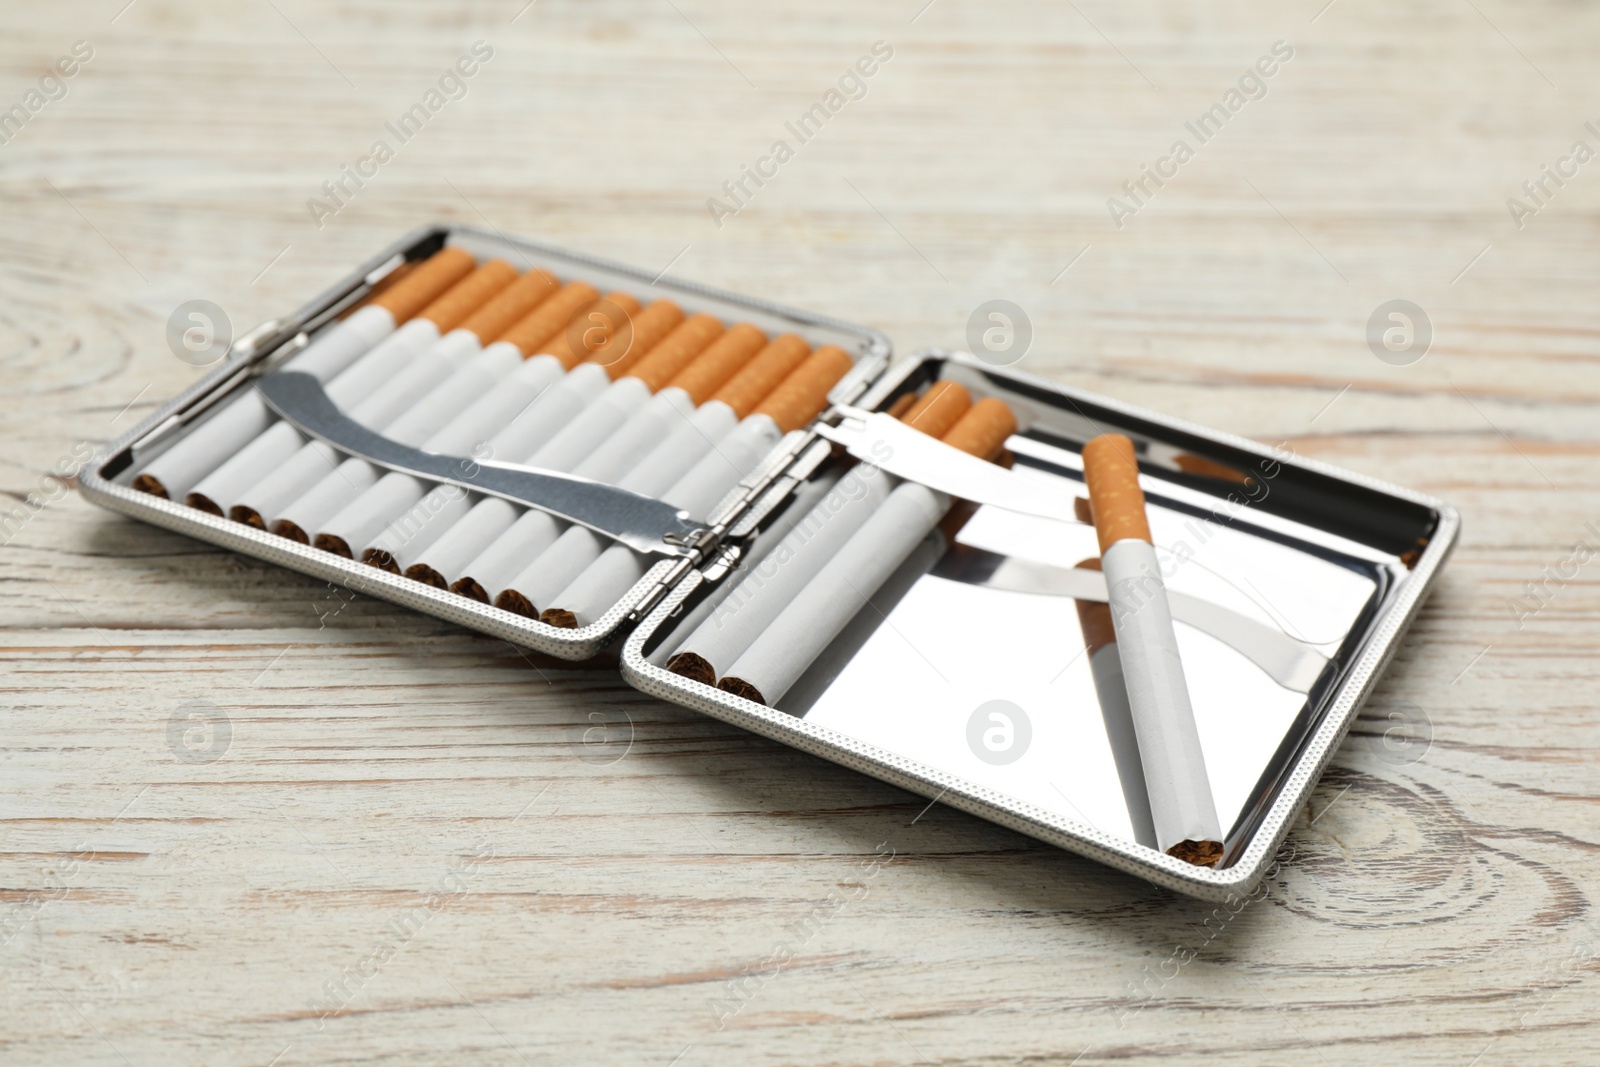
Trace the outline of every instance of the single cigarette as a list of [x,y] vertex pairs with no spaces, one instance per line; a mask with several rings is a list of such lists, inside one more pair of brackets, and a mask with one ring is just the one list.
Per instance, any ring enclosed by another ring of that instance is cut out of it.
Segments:
[[[708,314],[694,314],[683,321],[624,375],[620,377],[527,460],[528,466],[573,473],[649,401],[656,390],[669,383],[725,332],[722,323]],[[560,524],[552,524],[549,514],[535,510],[522,511],[504,501],[487,500],[478,506],[508,520],[501,533],[469,563],[460,576],[439,572],[438,578],[449,582],[449,589],[489,604],[525,566],[528,560],[551,545],[560,532]],[[683,395],[678,393],[665,399],[665,405],[682,407]],[[418,575],[419,579],[431,581],[432,576]]]
[[[727,330],[671,378],[654,396],[571,469],[577,475],[612,485],[623,480],[651,455],[662,457],[674,431],[688,423],[702,434],[721,434],[719,412],[727,409],[721,404],[701,413],[696,408],[754,358],[767,342],[763,332],[744,322]],[[535,607],[548,594],[560,590],[571,576],[541,562],[569,529],[569,525],[544,512],[531,508],[514,526],[522,554],[517,571],[498,590],[485,586],[497,605],[537,618]],[[657,361],[654,354],[637,366],[633,373],[650,385],[648,374]],[[484,580],[474,571],[474,576],[482,586]]]
[[[684,426],[620,482],[625,488],[661,498],[700,520],[775,446],[783,434],[810,421],[825,403],[830,388],[853,367],[853,360],[842,349],[829,345],[803,356],[804,341],[781,338],[763,351],[696,411]],[[528,566],[495,602],[506,610],[532,612],[537,605],[540,620],[565,629],[589,624],[605,614],[647,571],[653,560],[583,529],[572,529]],[[767,386],[766,396],[755,395],[762,386]]]
[[[1148,847],[1155,847],[1156,835],[1135,732],[1111,610],[1108,604],[1100,601],[1075,600],[1076,606],[1096,694],[1135,840]],[[1101,560],[1094,558],[1077,563],[1076,568],[1101,571]]]
[[[459,248],[448,248],[432,256],[378,296],[318,335],[307,348],[287,361],[284,368],[314,375],[320,380],[328,381],[407,324],[420,308],[465,276],[475,266],[472,256]],[[168,499],[182,500],[195,485],[270,427],[276,419],[251,384],[239,397],[227,403],[148,464],[132,483],[135,489]],[[426,334],[431,323],[411,331]]]
[[1083,448],[1083,464],[1109,597],[1109,605],[1155,831],[1157,848],[1196,866],[1213,866],[1223,855],[1222,833],[1209,782],[1164,585],[1151,538],[1133,443],[1126,435],[1105,434],[1090,440]]
[[[880,506],[893,490],[896,481],[874,466],[859,464],[846,473],[820,503],[811,508],[773,552],[773,562],[745,573],[734,585],[734,591],[669,658],[668,670],[712,684],[759,636]],[[936,437],[948,432],[971,405],[970,394],[955,382],[937,381],[919,397],[908,394],[900,399],[903,422]]]
[[[365,396],[381,382],[390,382],[445,338],[461,320],[515,280],[516,272],[503,261],[490,261],[472,272],[425,307],[414,320],[328,382],[328,395],[343,407]],[[284,466],[306,443],[306,438],[286,422],[275,423],[196,485],[184,499],[188,505],[221,517],[240,501],[240,495]]]
[[[718,689],[770,706],[779,700],[882,585],[932,531],[952,505],[951,497],[914,482],[902,482],[832,557],[739,656],[718,683]],[[987,459],[997,456],[1016,427],[1015,417],[1005,402],[989,397],[972,405],[940,440],[962,451]]]
[[[621,362],[637,362],[632,353],[644,354],[666,339],[685,319],[682,310],[669,300],[659,300],[633,315],[626,338],[620,332],[604,339],[584,331],[597,344],[589,360],[573,368],[563,379],[488,439],[486,457],[528,465],[542,448],[603,394],[611,383],[610,368]],[[418,508],[419,518],[403,530],[404,551],[395,552],[385,535],[383,547],[391,553],[397,573],[416,568],[415,579],[445,588],[517,520],[517,507],[497,497],[462,497],[447,486],[431,491]],[[385,558],[374,553],[373,563],[387,567]],[[617,293],[607,299],[623,304]]]
[[[591,287],[576,282],[560,293],[561,300],[551,312],[541,307],[520,317],[510,328],[513,341],[500,337],[464,366],[459,367],[403,415],[389,422],[383,430],[390,439],[442,455],[466,455],[486,429],[495,430],[565,372],[560,360],[546,355],[525,361],[526,348],[556,333],[575,307],[586,308],[599,298]],[[313,543],[346,556],[367,548],[398,517],[417,504],[428,487],[425,480],[395,472],[383,473],[374,468],[375,483],[323,522]],[[469,332],[505,326],[510,316],[496,312],[502,296],[462,327]]]
[[[441,454],[495,459],[496,449],[491,439],[522,414],[537,406],[543,397],[560,389],[566,373],[578,360],[603,344],[609,333],[594,330],[570,331],[559,323],[548,329],[551,316],[539,309],[510,329],[490,348],[507,343],[516,345],[528,358],[516,370],[425,442],[423,449]],[[363,561],[397,574],[416,563],[423,552],[469,511],[476,499],[456,485],[434,485],[391,471],[373,489],[391,481],[394,501],[381,529],[360,554]],[[609,320],[619,325],[641,309],[637,301],[626,293],[615,292],[590,305],[568,320],[572,323],[590,322],[594,309],[601,308]],[[588,346],[586,352],[573,352],[568,340],[575,337]]]

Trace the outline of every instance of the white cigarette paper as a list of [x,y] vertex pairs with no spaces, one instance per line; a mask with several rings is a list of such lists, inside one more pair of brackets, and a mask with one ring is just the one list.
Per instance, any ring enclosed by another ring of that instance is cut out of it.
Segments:
[[952,503],[949,497],[919,484],[907,482],[897,486],[848,541],[803,587],[726,671],[725,675],[757,690],[767,705],[774,706],[808,667],[938,523]]
[[1101,554],[1124,682],[1142,764],[1158,848],[1164,852],[1185,841],[1218,842],[1223,840],[1180,657],[1168,601],[1153,545],[1137,538],[1119,539]]
[[[238,397],[223,406],[145,467],[141,473],[158,480],[172,500],[181,501],[201,480],[273,424],[274,417],[252,385]],[[285,369],[310,374],[326,382],[395,331],[393,314],[381,306],[367,305],[328,328],[303,351],[285,362]]]
[[727,599],[744,578],[755,572],[791,532],[838,483],[840,476],[836,471],[814,477],[798,485],[781,513],[757,534],[735,566],[734,572],[727,575],[673,626],[673,630],[661,640],[647,658],[655,666],[664,667],[672,656],[682,649],[699,628]]
[[719,607],[674,651],[696,655],[709,664],[715,681],[783,610],[887,498],[892,487],[890,477],[876,467],[860,464],[848,472],[813,506],[759,565],[752,565],[724,596]]
[[[261,471],[279,471],[305,444],[307,439],[288,423],[275,421],[194,485],[191,492],[213,502],[226,515],[243,493],[264,480]],[[349,407],[441,339],[433,321],[418,318],[403,325],[330,380],[327,389],[329,397],[340,407]],[[317,476],[329,469],[326,463],[317,468]]]
[[[447,383],[456,371],[481,355],[481,342],[476,333],[457,328],[410,362],[374,392],[351,408],[348,415],[363,426],[414,446],[443,418],[447,418],[473,399],[472,389],[451,389]],[[373,485],[379,477],[379,470],[365,460],[347,459],[312,483],[274,514],[265,513],[252,499],[253,489],[241,495],[240,502],[255,509],[270,526],[279,519],[291,523],[308,535],[314,535],[347,503]],[[322,442],[309,442],[299,455],[311,458],[292,465],[326,471],[338,453]],[[479,389],[506,365],[504,356],[476,366],[469,381]],[[406,439],[395,436],[396,425],[407,435]],[[415,418],[408,417],[414,408],[419,412]]]
[[[538,355],[523,362],[421,444],[423,450],[443,455],[468,457],[487,444],[487,438],[503,428],[559,379],[564,372],[560,360],[550,355]],[[370,533],[350,542],[351,549],[364,548],[420,503],[431,482],[399,472],[389,472],[358,500],[374,518]],[[486,349],[486,354],[505,347],[520,360],[520,351],[508,342],[498,342]],[[467,491],[454,487],[439,487],[455,489],[454,497],[463,499]]]
[[[664,501],[688,512],[696,520],[705,521],[714,507],[767,455],[783,436],[773,418],[759,413],[747,417],[662,495]],[[551,606],[571,614],[576,625],[583,626],[601,619],[644,575],[655,561],[620,544],[607,549],[553,598]]]
[[[528,465],[556,471],[569,471],[604,481],[621,473],[611,467],[627,459],[627,449],[601,448],[653,399],[648,385],[640,379],[628,375],[618,380],[530,459]],[[491,603],[527,565],[528,561],[549,547],[563,531],[562,525],[547,513],[528,509],[504,528],[504,532],[465,567],[461,576],[445,575],[448,581],[469,576],[485,591]],[[661,404],[640,425],[647,427],[660,426],[664,411],[676,410],[682,416],[690,404],[686,393],[678,389],[665,389],[658,396]],[[502,500],[487,500],[481,505],[498,514],[516,514],[518,509]],[[627,433],[626,441],[645,449],[651,444],[643,433]]]
[[[700,406],[671,432],[662,424],[664,440],[639,450],[637,461],[629,464],[617,482],[619,487],[650,496],[661,496],[719,440],[732,430],[738,418],[730,407],[714,399]],[[539,553],[509,585],[538,609],[556,605],[553,599],[605,551],[611,543],[606,537],[581,526],[569,526],[546,551]],[[622,436],[621,432],[607,444],[611,446]]]
[[[510,526],[515,517],[515,507],[502,500],[461,493],[454,485],[434,488],[411,511],[393,518],[389,526],[374,540],[371,549],[388,553],[400,573],[417,564],[425,565],[449,581],[463,573],[464,568]],[[483,459],[527,464],[540,449],[608,388],[611,380],[603,367],[587,363],[579,365],[527,404],[505,427],[489,436]]]

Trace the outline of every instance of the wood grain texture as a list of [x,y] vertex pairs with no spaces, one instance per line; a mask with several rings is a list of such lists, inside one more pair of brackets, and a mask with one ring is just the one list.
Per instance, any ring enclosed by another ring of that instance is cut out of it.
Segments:
[[[0,1057],[8,1063],[879,1063],[1552,1064],[1593,1062],[1600,921],[1596,561],[1544,588],[1547,607],[1519,626],[1508,604],[1600,521],[1600,163],[1588,163],[1518,229],[1505,202],[1600,124],[1599,9],[1551,2],[1261,4],[933,3],[479,2],[67,0],[6,7],[0,39],[0,108],[22,100],[49,64],[85,39],[95,56],[0,152],[0,491],[47,498],[0,554],[0,756]],[[1441,495],[1465,512],[1463,544],[1305,815],[1263,897],[1232,916],[631,691],[610,672],[561,668],[490,640],[96,510],[40,479],[77,445],[112,438],[200,373],[168,353],[163,324],[182,300],[213,299],[241,330],[301,302],[402,231],[438,217],[491,226],[883,327],[900,346],[963,346],[972,309],[997,296],[1026,308],[1034,339],[1021,367]],[[305,204],[479,39],[495,56],[339,213],[316,226]],[[1119,230],[1105,205],[1279,39],[1295,56]],[[894,56],[735,216],[715,222],[706,205],[880,39]],[[1363,336],[1373,309],[1396,297],[1424,306],[1436,332],[1430,353],[1409,367],[1378,361]],[[1392,711],[1431,723],[1431,743],[1386,750]],[[171,732],[193,706],[226,715],[227,734]]]

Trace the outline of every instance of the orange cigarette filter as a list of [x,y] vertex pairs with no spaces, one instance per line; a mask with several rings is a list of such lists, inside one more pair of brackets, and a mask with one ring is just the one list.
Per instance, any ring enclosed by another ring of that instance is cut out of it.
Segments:
[[620,331],[630,328],[631,319],[642,309],[640,303],[628,293],[614,291],[588,305],[570,318],[557,335],[550,337],[528,350],[528,354],[546,354],[558,359],[567,370],[590,358]]
[[1007,439],[1016,431],[1017,423],[1014,413],[1003,401],[990,397],[979,401],[970,407],[941,439],[947,445],[980,458],[991,461],[998,457]]
[[816,350],[764,398],[754,413],[770,416],[782,432],[787,433],[806,425],[826,407],[828,391],[855,366],[850,356],[838,346],[827,345]]
[[950,380],[940,380],[933,383],[902,416],[902,421],[913,428],[929,435],[942,438],[972,406],[971,396],[964,387]]
[[1101,554],[1118,541],[1128,539],[1152,542],[1145,506],[1145,498],[1138,482],[1138,467],[1133,442],[1124,434],[1104,434],[1090,440],[1082,450],[1084,474]]
[[902,419],[906,414],[917,402],[919,398],[915,393],[908,392],[899,396],[885,409],[885,413],[896,419]]
[[[1116,639],[1111,610],[1107,603],[1080,599],[1075,601],[1087,652],[1091,655],[1101,649],[1115,644]],[[1099,558],[1085,559],[1074,566],[1075,568],[1099,572],[1102,568]]]
[[684,320],[634,366],[628,375],[642,380],[652,392],[658,391],[684,370],[705,348],[723,334],[724,328],[719,320],[709,314],[699,313]]
[[502,336],[511,327],[548,300],[560,287],[559,281],[547,271],[535,268],[522,275],[464,320],[459,327],[473,333],[486,345]]
[[513,343],[527,357],[537,354],[545,343],[562,329],[575,314],[598,298],[598,293],[590,284],[574,281],[563,286],[547,299],[508,325],[497,336],[497,340]]
[[515,269],[504,260],[492,260],[479,267],[426,306],[416,317],[432,321],[442,334],[449,332],[515,280],[517,276]]
[[763,332],[749,323],[739,323],[720,336],[697,355],[689,365],[670,380],[669,386],[683,389],[698,407],[748,363],[766,344],[767,338]]
[[405,275],[372,297],[370,303],[388,310],[397,324],[403,323],[416,315],[449,288],[470,274],[476,265],[473,256],[461,248],[444,248],[409,270]]
[[725,404],[741,419],[750,414],[784,379],[801,365],[811,353],[811,347],[802,339],[793,333],[782,335],[770,342],[747,364],[718,390],[712,398]]
[[613,381],[627,373],[664,340],[684,321],[685,315],[681,308],[671,300],[661,299],[653,302],[636,314],[595,350],[587,361],[602,366]]

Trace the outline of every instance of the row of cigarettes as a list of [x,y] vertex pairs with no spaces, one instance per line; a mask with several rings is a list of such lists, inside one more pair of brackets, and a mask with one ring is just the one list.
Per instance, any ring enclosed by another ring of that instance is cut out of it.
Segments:
[[[501,259],[478,264],[464,249],[447,248],[414,267],[285,363],[285,369],[313,375],[351,419],[402,444],[433,452],[565,472],[663,499],[701,521],[787,433],[807,424],[825,408],[828,391],[854,364],[838,346],[812,347],[793,333],[770,338],[749,322],[728,327],[710,314],[689,314],[664,298],[645,305],[623,291],[603,295],[585,281],[561,281],[540,268],[521,274]],[[583,527],[566,524],[547,514],[348,458],[275,417],[252,386],[139,471],[133,487],[558,626],[573,628],[596,622],[644,575],[652,560]]]

